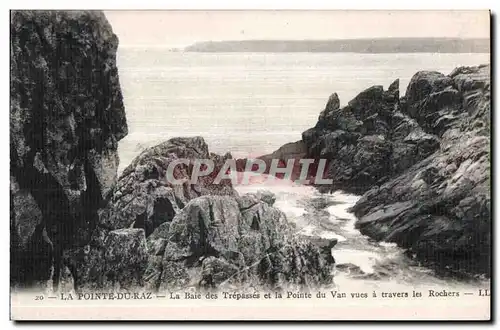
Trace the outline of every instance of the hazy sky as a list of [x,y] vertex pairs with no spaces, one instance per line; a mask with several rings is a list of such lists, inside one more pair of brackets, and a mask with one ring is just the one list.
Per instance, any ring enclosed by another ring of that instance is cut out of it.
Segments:
[[485,11],[106,11],[105,13],[119,38],[121,46],[141,45],[150,46],[185,46],[196,41],[260,39],[333,39],[375,37],[456,37],[471,38],[476,37],[489,38],[489,13]]

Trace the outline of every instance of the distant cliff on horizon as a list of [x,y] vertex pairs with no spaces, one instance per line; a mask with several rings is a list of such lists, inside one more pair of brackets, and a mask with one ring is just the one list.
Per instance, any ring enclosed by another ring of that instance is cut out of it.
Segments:
[[431,38],[378,38],[374,39],[312,40],[251,40],[229,41],[215,41],[197,42],[183,49],[188,52],[322,52],[335,53],[339,52],[360,53],[490,53],[490,39]]

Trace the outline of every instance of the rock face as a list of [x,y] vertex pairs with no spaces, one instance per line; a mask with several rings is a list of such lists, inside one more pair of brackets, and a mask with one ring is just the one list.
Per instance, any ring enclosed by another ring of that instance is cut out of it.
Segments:
[[442,273],[459,275],[474,273],[490,275],[491,267],[490,142],[490,100],[489,65],[471,68],[458,68],[448,76],[431,72],[419,72],[411,79],[401,110],[421,125],[426,133],[439,137],[440,148],[427,158],[406,169],[403,173],[383,184],[370,189],[354,207],[355,214],[360,218],[357,225],[363,233],[378,239],[397,243],[415,254],[417,258],[434,267]]
[[395,81],[386,92],[382,86],[374,86],[362,92],[346,106],[341,108],[337,94],[333,94],[330,98],[325,109],[320,115],[316,126],[304,132],[302,136],[307,148],[309,157],[317,159],[325,159],[329,160],[326,173],[326,177],[333,179],[333,187],[356,193],[362,192],[385,177],[393,170],[388,160],[391,154],[392,146],[391,141],[391,129],[393,113],[398,110],[399,102],[399,81]]
[[[226,159],[231,158],[230,153],[223,157],[209,153],[208,147],[202,137],[192,138],[174,138],[144,151],[123,171],[113,192],[110,201],[101,218],[101,224],[105,227],[111,229],[126,228],[132,226],[145,229],[147,237],[154,229],[166,221],[171,221],[176,214],[192,199],[206,194],[223,195],[232,195],[236,194],[232,187],[230,180],[224,180],[219,184],[213,184],[214,176],[201,176],[196,184],[185,182],[181,184],[173,184],[167,177],[167,168],[172,161],[179,159],[188,159],[193,161],[197,159],[212,159],[216,165],[215,175]],[[190,179],[193,171],[193,165],[180,164],[175,167],[174,178],[179,179]]]
[[[209,153],[207,145],[201,137],[193,138],[174,138],[145,150],[124,170],[116,184],[110,192],[107,205],[100,211],[99,221],[89,244],[84,247],[85,256],[80,259],[74,286],[80,289],[113,288],[117,290],[130,290],[144,285],[143,276],[148,264],[150,249],[147,248],[147,239],[156,229],[168,226],[176,214],[180,212],[190,200],[205,194],[236,195],[229,180],[214,185],[212,176],[201,177],[197,184],[184,183],[175,185],[167,177],[167,168],[172,161],[182,158],[191,160],[211,158],[217,166],[221,166],[230,155],[223,157]],[[176,179],[187,179],[191,177],[193,165],[177,165],[173,174]]]
[[379,86],[372,87],[359,95],[345,107],[340,109],[337,95],[333,94],[315,127],[303,133],[303,140],[307,145],[309,157],[329,159],[328,176],[334,180],[331,190],[340,189],[364,195],[352,209],[359,219],[357,226],[362,233],[379,240],[394,242],[407,249],[419,260],[443,273],[457,275],[477,273],[490,275],[491,266],[490,157],[490,66],[461,67],[446,75],[436,72],[419,72],[411,79],[405,96],[399,99],[396,80],[386,92]]
[[145,274],[145,279],[151,290],[179,289],[188,287],[203,288],[229,288],[262,287],[276,289],[293,286],[319,286],[323,284],[331,284],[334,260],[330,252],[336,241],[318,245],[296,237],[284,214],[270,205],[275,201],[266,194],[248,194],[240,197],[224,196],[205,196],[194,199],[174,217],[171,223],[166,222],[156,229],[148,239],[148,246],[150,253],[148,268]]
[[[137,272],[143,275],[141,282],[147,289],[164,291],[189,287],[208,288],[224,285],[254,285],[275,287],[281,285],[299,284],[318,285],[332,282],[331,274],[334,261],[328,244],[313,245],[294,238],[293,231],[283,213],[272,206],[276,198],[272,193],[264,192],[240,196],[233,189],[230,181],[213,184],[214,176],[205,176],[195,185],[189,183],[172,184],[166,176],[168,166],[176,159],[185,158],[192,160],[210,158],[214,160],[217,170],[230,155],[222,157],[209,153],[207,145],[201,137],[188,138],[175,138],[144,151],[124,170],[113,192],[108,205],[101,214],[100,227],[112,230],[104,235],[109,238],[97,240],[102,243],[88,249],[103,254],[107,265],[106,251],[110,248],[109,235],[130,227],[144,229],[148,256],[147,265],[138,262]],[[193,170],[192,166],[178,164],[175,179],[189,178]],[[106,277],[100,284],[105,287],[110,284],[110,270],[102,268],[99,274],[105,273]],[[102,263],[94,257],[86,268],[100,268]],[[120,288],[128,287],[136,283],[120,283]],[[96,278],[82,282],[95,282],[100,280]],[[139,255],[144,255],[141,247]]]
[[11,244],[11,265],[12,283],[29,286],[49,278],[53,259],[58,262],[64,251],[86,243],[98,220],[98,211],[105,203],[105,198],[116,180],[116,170],[118,163],[117,142],[127,134],[127,128],[116,64],[116,53],[118,41],[104,15],[100,12],[60,11],[12,11],[10,30],[11,36],[10,69],[11,73],[10,106]]

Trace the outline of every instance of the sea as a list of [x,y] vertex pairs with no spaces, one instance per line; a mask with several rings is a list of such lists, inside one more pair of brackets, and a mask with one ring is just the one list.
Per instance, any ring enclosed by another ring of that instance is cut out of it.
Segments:
[[[129,129],[129,135],[119,142],[120,172],[144,149],[173,137],[184,136],[203,136],[211,152],[223,154],[229,151],[236,157],[256,156],[269,153],[286,143],[300,140],[302,131],[314,126],[330,95],[335,92],[339,95],[341,105],[345,105],[360,92],[374,85],[382,85],[385,89],[396,79],[400,79],[400,92],[403,96],[410,79],[418,71],[425,70],[438,71],[448,75],[455,67],[489,63],[490,54],[426,54],[288,53],[200,53],[174,52],[159,48],[139,48],[125,47],[118,50],[118,67]],[[321,194],[313,188],[283,180],[270,186],[263,183],[235,187],[241,193],[266,189],[275,193],[277,200],[275,205],[287,215],[288,220],[295,223],[298,234],[338,239],[338,243],[331,251],[338,265],[345,265],[343,270],[336,269],[334,289],[347,292],[385,290],[391,292],[421,290],[427,297],[429,290],[469,293],[468,301],[477,299],[478,304],[484,304],[484,297],[478,297],[478,289],[489,289],[490,281],[481,278],[465,280],[443,278],[408,257],[404,250],[391,243],[374,241],[360,233],[355,227],[356,217],[348,211],[360,197],[339,191],[329,194]]]

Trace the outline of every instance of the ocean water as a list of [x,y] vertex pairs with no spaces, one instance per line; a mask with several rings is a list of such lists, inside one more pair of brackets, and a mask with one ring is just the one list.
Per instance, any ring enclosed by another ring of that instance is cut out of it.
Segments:
[[[457,66],[489,63],[489,54],[340,54],[298,53],[181,53],[167,52],[160,49],[120,48],[118,52],[118,65],[130,134],[119,143],[120,172],[146,147],[177,136],[203,136],[211,151],[222,154],[228,151],[239,157],[269,153],[288,142],[300,140],[303,131],[313,126],[331,94],[337,92],[343,106],[363,90],[374,85],[382,85],[386,88],[396,79],[400,78],[400,88],[402,96],[413,74],[421,70],[435,70],[448,74]],[[464,282],[438,278],[428,269],[419,266],[404,255],[403,250],[391,244],[373,241],[359,233],[354,226],[356,218],[347,211],[360,197],[339,192],[322,195],[312,188],[284,182],[270,186],[262,184],[235,187],[241,193],[263,189],[272,190],[277,196],[276,206],[285,212],[288,219],[296,224],[299,234],[336,238],[339,242],[332,252],[338,264],[350,263],[358,267],[366,275],[356,278],[348,272],[336,272],[335,283],[341,290],[383,288],[391,290],[419,287],[469,291],[490,286],[488,281]],[[328,203],[318,218],[311,207],[319,197]]]
[[422,266],[407,256],[404,250],[391,243],[375,241],[361,234],[355,227],[356,217],[348,211],[357,201],[361,197],[339,191],[329,194],[322,194],[312,187],[300,185],[286,180],[274,180],[269,184],[264,180],[262,184],[246,185],[236,185],[236,190],[241,194],[265,190],[273,192],[276,196],[276,201],[274,205],[285,213],[289,221],[295,224],[298,235],[313,236],[331,239],[337,239],[338,243],[332,250],[337,266],[347,264],[357,266],[359,270],[351,269],[347,271],[337,268],[334,274],[334,283],[331,288],[343,292],[370,292],[374,290],[388,292],[410,292],[415,289],[424,293],[424,298],[421,302],[425,303],[426,299],[434,299],[425,296],[428,290],[458,292],[462,295],[466,292],[473,292],[474,296],[467,297],[481,306],[485,305],[485,298],[477,296],[478,289],[490,289],[490,281],[485,279],[463,280],[439,277],[430,269]]
[[230,151],[236,156],[260,155],[272,152],[285,143],[300,140],[302,131],[314,126],[330,95],[336,91],[343,106],[361,91],[374,85],[383,85],[386,89],[395,79],[400,78],[400,88],[403,94],[412,75],[420,70],[436,70],[447,74],[459,65],[476,65],[489,62],[489,54],[353,54],[284,53],[178,53],[157,49],[135,48],[118,48],[118,65],[129,129],[129,135],[120,142],[121,170],[145,147],[176,136],[203,136],[212,152],[223,153]]

